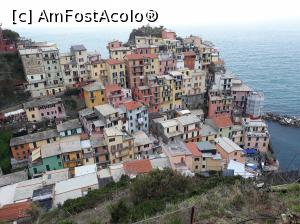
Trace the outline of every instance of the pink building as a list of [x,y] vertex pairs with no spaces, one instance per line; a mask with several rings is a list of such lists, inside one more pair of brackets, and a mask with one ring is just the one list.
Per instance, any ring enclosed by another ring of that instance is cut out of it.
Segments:
[[208,112],[208,117],[211,118],[221,116],[231,116],[232,108],[232,97],[223,95],[217,92],[211,92],[209,93]]
[[115,84],[110,84],[112,85],[107,85],[105,88],[105,93],[104,91],[105,97],[105,102],[110,104],[114,107],[117,108],[122,104],[124,103],[125,99],[124,93],[119,85]]
[[164,55],[159,55],[159,74],[166,74],[170,71],[174,71],[176,68],[176,61],[173,57],[172,55],[166,54],[162,54]]
[[15,52],[17,51],[15,43],[13,43],[8,40],[4,39],[2,30],[1,25],[0,23],[0,52]]
[[23,106],[24,110],[25,110],[28,121],[39,121],[47,119],[60,119],[66,117],[65,109],[61,98],[47,97],[43,97],[45,98],[38,98],[28,102],[24,103]]
[[107,49],[110,50],[116,48],[122,47],[122,42],[118,40],[112,40],[114,41],[110,41],[107,46]]
[[252,89],[246,85],[240,80],[238,79],[234,79],[232,85],[231,92],[232,90],[233,104],[233,108],[234,112],[242,115],[246,112],[247,100],[247,98]]
[[162,38],[165,39],[169,39],[176,40],[176,33],[173,31],[167,30],[163,30],[162,33]]
[[170,160],[171,166],[173,170],[181,171],[188,170],[193,170],[193,156],[189,149],[187,148],[186,144],[181,141],[177,141],[169,143],[166,145],[162,145],[162,150]]

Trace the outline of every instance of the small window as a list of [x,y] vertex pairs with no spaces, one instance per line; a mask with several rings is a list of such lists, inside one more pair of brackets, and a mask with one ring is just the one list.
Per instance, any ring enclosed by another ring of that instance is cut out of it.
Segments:
[[109,142],[114,142],[115,140],[115,138],[111,138],[110,137]]

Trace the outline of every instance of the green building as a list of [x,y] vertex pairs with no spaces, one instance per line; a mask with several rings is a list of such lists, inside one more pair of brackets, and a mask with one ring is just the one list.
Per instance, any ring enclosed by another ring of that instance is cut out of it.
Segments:
[[42,146],[42,147],[37,149],[32,152],[31,159],[29,166],[29,175],[32,177],[36,177],[42,175],[43,172],[54,170],[63,169],[63,163],[61,157],[61,152],[59,142],[54,142]]

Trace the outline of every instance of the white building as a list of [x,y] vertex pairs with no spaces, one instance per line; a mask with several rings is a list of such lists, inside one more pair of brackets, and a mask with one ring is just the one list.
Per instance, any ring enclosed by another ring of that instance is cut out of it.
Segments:
[[252,117],[256,118],[261,116],[263,112],[264,96],[263,92],[251,92],[248,97],[247,102],[246,113]]
[[90,174],[84,175],[56,183],[55,188],[54,197],[54,201],[53,206],[56,207],[60,204],[62,205],[66,200],[85,196],[89,191],[100,188],[99,187],[97,175],[96,173],[92,173]]

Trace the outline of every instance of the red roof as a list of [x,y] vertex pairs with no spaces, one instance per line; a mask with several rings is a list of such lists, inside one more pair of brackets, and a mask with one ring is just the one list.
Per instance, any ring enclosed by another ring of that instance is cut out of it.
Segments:
[[121,60],[113,59],[108,59],[106,62],[110,65],[115,65],[125,63]]
[[150,160],[146,159],[144,160],[136,160],[125,162],[123,164],[124,169],[126,173],[131,173],[140,174],[147,173],[151,172],[152,168],[152,166]]
[[31,217],[30,216],[27,211],[31,209],[31,202],[19,202],[21,203],[17,203],[6,205],[1,208],[0,209],[0,221],[14,221],[22,218],[29,217]]
[[232,126],[233,124],[230,117],[226,116],[220,116],[212,118],[213,121],[216,126],[220,128],[224,128]]
[[105,86],[105,91],[108,93],[115,91],[122,90],[122,88],[117,84],[112,84]]
[[140,102],[136,101],[127,101],[129,102],[124,102],[124,104],[123,104],[126,109],[126,110],[131,111],[129,110],[134,110],[142,106],[143,106]]
[[148,58],[155,59],[153,58],[158,58],[157,54],[127,54],[129,55],[125,55],[124,59],[125,58],[129,60],[140,60]]
[[187,147],[192,154],[193,156],[200,157],[202,154],[200,150],[198,149],[197,145],[193,142],[188,142],[190,143],[185,143]]

